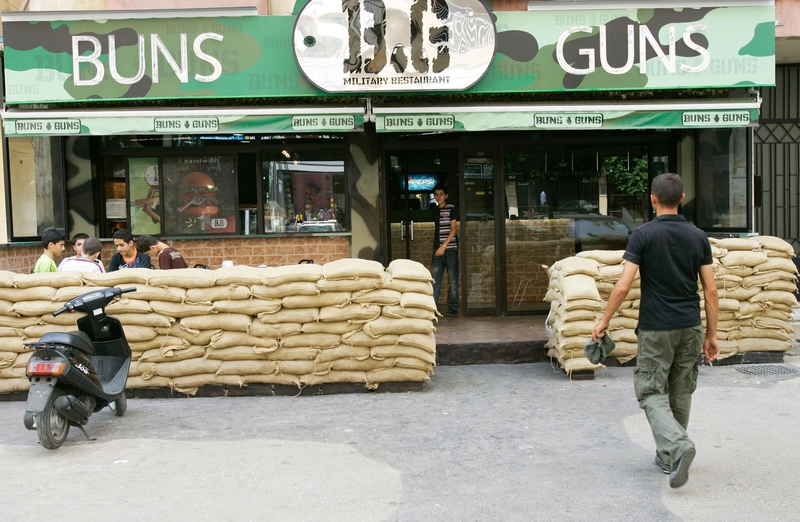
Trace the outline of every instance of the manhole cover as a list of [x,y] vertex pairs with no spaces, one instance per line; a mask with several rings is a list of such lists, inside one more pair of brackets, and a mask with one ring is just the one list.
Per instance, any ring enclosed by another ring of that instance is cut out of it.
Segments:
[[800,374],[800,370],[796,368],[784,365],[770,364],[753,364],[749,365],[741,365],[736,368],[739,372],[750,375],[765,376],[792,375]]

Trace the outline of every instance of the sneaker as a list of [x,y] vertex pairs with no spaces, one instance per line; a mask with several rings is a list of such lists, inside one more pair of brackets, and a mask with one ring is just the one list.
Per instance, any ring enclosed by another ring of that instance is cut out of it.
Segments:
[[655,457],[654,462],[654,464],[660,468],[662,472],[662,473],[667,474],[667,475],[671,473],[671,468],[668,466],[663,465],[659,460],[658,457]]
[[689,469],[697,450],[693,447],[691,447],[684,451],[684,452],[672,466],[672,469],[670,473],[669,482],[671,488],[680,488],[688,481],[689,475]]
[[457,309],[453,309],[451,308],[446,312],[445,317],[456,317],[457,315]]

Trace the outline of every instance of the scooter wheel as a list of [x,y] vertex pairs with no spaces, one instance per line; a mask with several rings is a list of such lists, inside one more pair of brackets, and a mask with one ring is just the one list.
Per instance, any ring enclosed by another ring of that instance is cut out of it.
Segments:
[[53,450],[60,448],[65,441],[68,435],[70,427],[69,420],[58,412],[55,408],[55,403],[58,398],[65,395],[64,391],[59,388],[54,388],[47,402],[43,411],[37,415],[37,434],[41,445],[46,449]]
[[123,417],[127,410],[127,399],[124,390],[121,395],[115,400],[111,403],[109,403],[109,408],[113,411],[116,416]]

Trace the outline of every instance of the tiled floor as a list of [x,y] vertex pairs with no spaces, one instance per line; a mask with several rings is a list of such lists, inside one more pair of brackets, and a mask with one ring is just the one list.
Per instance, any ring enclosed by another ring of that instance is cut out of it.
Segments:
[[549,339],[549,333],[545,326],[546,315],[532,315],[530,316],[473,317],[463,317],[451,318],[441,317],[436,325],[436,338],[437,344],[461,344],[522,341],[543,341]]

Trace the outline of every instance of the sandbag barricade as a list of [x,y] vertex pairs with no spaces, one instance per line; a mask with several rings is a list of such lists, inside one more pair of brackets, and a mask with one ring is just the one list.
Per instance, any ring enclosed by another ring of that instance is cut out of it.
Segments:
[[[795,337],[790,321],[793,306],[797,304],[796,297],[798,272],[793,261],[794,251],[791,245],[779,238],[768,236],[755,236],[746,238],[710,239],[715,280],[719,295],[720,308],[717,334],[721,359],[745,352],[784,352],[789,350]],[[545,301],[550,302],[550,313],[546,321],[551,333],[547,344],[549,357],[556,360],[567,373],[583,370],[595,370],[605,366],[591,364],[584,356],[583,345],[590,337],[594,326],[604,313],[610,293],[622,272],[624,251],[587,251],[558,261],[546,269],[550,282]],[[629,293],[610,322],[607,332],[615,342],[617,348],[609,355],[622,364],[634,358],[637,352],[637,338],[635,331],[638,322],[640,298],[640,281],[638,271]],[[702,287],[698,282],[702,319],[705,325],[704,301],[702,295]]]
[[246,386],[251,383],[303,386],[331,383],[362,383],[371,390],[386,382],[429,382],[436,356],[435,325],[439,315],[432,297],[431,273],[421,264],[407,260],[396,260],[385,269],[379,262],[357,259],[342,259],[323,265],[309,264],[262,268],[235,266],[212,271],[192,268],[164,271],[134,268],[105,274],[56,273],[50,274],[10,274],[0,277],[0,394],[29,389],[24,367],[31,353],[23,344],[36,341],[46,332],[76,330],[77,314],[50,315],[69,299],[98,287],[135,286],[138,292],[127,294],[107,308],[108,313],[120,318],[133,354],[127,388],[171,388],[178,393],[195,394],[201,385]]

